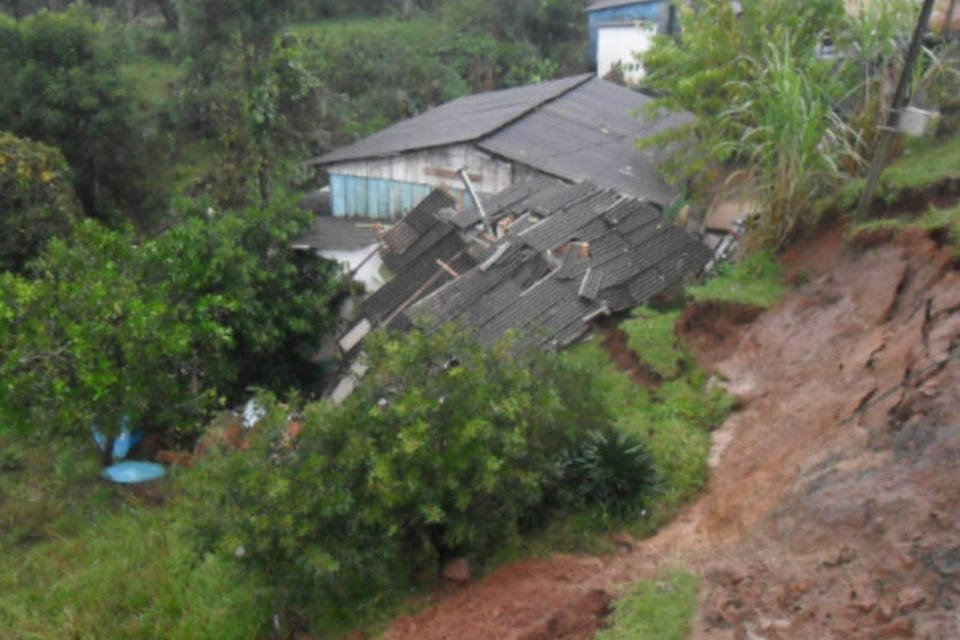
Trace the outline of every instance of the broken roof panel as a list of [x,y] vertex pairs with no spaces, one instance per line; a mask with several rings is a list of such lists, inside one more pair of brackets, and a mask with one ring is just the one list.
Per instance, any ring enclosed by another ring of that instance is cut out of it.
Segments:
[[[409,308],[406,314],[416,325],[429,328],[450,320],[465,322],[481,341],[493,342],[510,330],[521,332],[525,342],[558,349],[581,336],[596,316],[641,304],[701,270],[711,257],[708,248],[667,222],[648,205],[590,185],[566,187],[566,200],[555,195],[556,211],[522,233],[502,238],[485,263],[451,280]],[[519,201],[511,205],[518,210],[529,208],[529,202]],[[554,250],[562,254],[560,260],[551,256]]]

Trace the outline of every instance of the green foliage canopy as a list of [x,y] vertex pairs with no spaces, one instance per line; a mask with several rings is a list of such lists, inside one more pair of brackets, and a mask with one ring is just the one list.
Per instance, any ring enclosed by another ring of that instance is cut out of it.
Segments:
[[5,81],[4,91],[0,95],[0,128],[59,148],[71,166],[76,190],[87,214],[106,220],[117,220],[122,214],[133,215],[136,220],[148,211],[149,190],[145,181],[147,175],[141,133],[134,127],[130,88],[120,70],[123,48],[111,30],[96,21],[91,13],[80,4],[61,12],[42,11],[18,22],[0,15],[0,75]]
[[69,168],[59,151],[42,144],[19,138],[9,133],[0,132],[0,271],[21,271],[28,260],[36,256],[50,238],[64,236],[70,231],[79,213],[78,201],[71,185]]
[[137,245],[130,231],[111,231],[90,220],[79,226],[70,240],[55,240],[35,263],[33,278],[0,275],[0,378],[5,388],[0,400],[0,415],[23,430],[73,435],[85,432],[95,420],[112,427],[124,413],[146,428],[157,431],[189,427],[200,411],[222,395],[234,400],[248,383],[285,390],[305,369],[305,355],[331,327],[335,313],[330,301],[338,290],[334,265],[288,248],[306,224],[305,215],[292,207],[195,218],[152,240]]

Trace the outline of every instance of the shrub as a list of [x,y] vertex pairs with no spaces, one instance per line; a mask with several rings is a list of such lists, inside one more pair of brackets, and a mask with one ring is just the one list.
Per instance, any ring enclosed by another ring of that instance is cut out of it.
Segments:
[[[411,575],[453,555],[466,555],[478,562],[517,536],[524,522],[541,507],[561,455],[591,426],[610,428],[610,418],[601,399],[571,384],[571,374],[560,357],[520,350],[508,341],[488,350],[472,342],[460,328],[446,326],[433,335],[375,336],[368,342],[369,370],[362,386],[340,408],[323,403],[308,405],[302,418],[303,430],[293,443],[286,435],[288,408],[276,405],[253,437],[250,449],[223,457],[200,470],[201,477],[190,483],[203,506],[196,519],[196,538],[201,548],[242,555],[242,565],[284,587],[285,597],[304,606],[311,598],[326,599],[348,609],[410,583]],[[591,494],[625,500],[636,497],[636,483],[619,484],[611,477],[608,451],[598,448]]]
[[619,516],[637,513],[645,500],[653,495],[658,485],[657,473],[654,461],[644,442],[637,437],[613,430],[608,433],[594,432],[586,434],[576,446],[562,458],[559,473],[560,491],[566,503],[573,506],[594,506]]
[[247,383],[284,389],[310,372],[306,357],[335,320],[331,300],[339,290],[335,266],[314,256],[289,249],[291,242],[305,228],[307,213],[280,208],[195,218],[153,240],[137,245],[130,231],[111,231],[90,220],[78,226],[70,241],[55,240],[34,264],[32,278],[0,274],[0,375],[5,389],[0,398],[0,415],[21,430],[63,434],[84,434],[95,420],[110,429],[126,413],[146,429],[161,431],[187,425],[217,397],[236,399]]
[[79,213],[78,201],[71,185],[69,169],[59,151],[45,145],[16,137],[8,133],[0,132],[0,233],[0,270],[21,271],[28,260],[36,256],[51,237],[64,236],[70,231]]

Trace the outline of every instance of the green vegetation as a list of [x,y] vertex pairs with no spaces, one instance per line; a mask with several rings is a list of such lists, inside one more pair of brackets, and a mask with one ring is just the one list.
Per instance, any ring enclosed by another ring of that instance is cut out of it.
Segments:
[[675,333],[675,326],[680,316],[680,312],[658,312],[645,308],[639,308],[633,312],[632,320],[624,325],[624,330],[628,336],[628,346],[659,376],[667,379],[676,377],[680,372],[681,365],[687,360],[687,356],[679,342]]
[[307,405],[298,421],[303,429],[294,440],[288,434],[289,407],[275,406],[254,434],[249,448],[204,465],[191,487],[198,508],[191,520],[200,550],[240,558],[239,565],[274,586],[282,603],[309,613],[331,609],[350,619],[413,585],[413,576],[434,570],[450,557],[465,556],[481,563],[555,511],[590,507],[636,514],[649,496],[655,477],[643,440],[615,434],[601,388],[583,379],[568,359],[520,349],[508,341],[489,350],[470,341],[462,330],[449,325],[433,335],[376,336],[368,345],[370,369],[361,387],[340,407],[324,403]]
[[758,252],[744,256],[738,263],[723,265],[718,274],[703,285],[688,288],[687,293],[694,301],[702,303],[713,302],[725,302],[751,306],[765,309],[773,306],[789,291],[784,279],[782,268],[769,253]]
[[150,241],[137,245],[129,232],[111,231],[88,219],[68,240],[55,239],[24,277],[0,273],[0,374],[4,387],[0,410],[6,429],[62,435],[86,433],[95,422],[111,430],[125,413],[149,431],[189,430],[212,402],[223,396],[232,400],[250,383],[284,390],[296,381],[304,382],[305,360],[335,319],[329,302],[340,292],[333,265],[314,256],[289,249],[292,241],[307,227],[309,215],[288,206],[221,216],[209,209]]
[[[742,15],[736,16],[726,0],[709,0],[680,8],[682,39],[659,38],[642,60],[649,71],[645,83],[660,96],[655,105],[688,109],[700,118],[684,131],[667,132],[649,141],[652,146],[692,133],[697,144],[689,146],[691,153],[674,158],[676,177],[698,180],[696,192],[710,192],[710,185],[731,174],[741,175],[760,205],[759,217],[748,238],[751,248],[780,249],[805,230],[814,228],[826,208],[815,203],[832,199],[844,184],[859,177],[873,152],[895,74],[878,72],[881,66],[889,71],[899,67],[916,17],[916,4],[899,0],[866,3],[856,15],[847,15],[840,0],[820,0],[800,3],[793,0],[761,0],[744,4]],[[934,103],[957,88],[956,64],[929,51],[914,83],[915,93]],[[820,56],[823,39],[829,39],[843,54],[832,60]],[[849,186],[841,199],[846,204],[855,199],[857,187]]]
[[0,213],[0,271],[21,271],[28,260],[37,256],[51,237],[63,237],[70,231],[79,215],[79,204],[71,184],[69,168],[58,150],[42,144],[19,138],[8,133],[0,132]]
[[[103,484],[97,478],[98,464],[91,452],[77,452],[75,445],[27,445],[0,435],[0,554],[4,559],[4,569],[0,574],[0,627],[17,637],[55,640],[66,637],[141,638],[256,638],[271,614],[256,585],[238,575],[233,567],[211,556],[196,557],[182,534],[183,514],[174,502],[156,507],[130,492]],[[155,498],[162,500],[170,487],[154,487]]]
[[[880,200],[891,202],[903,191],[920,191],[926,187],[938,184],[944,181],[960,179],[960,134],[944,139],[920,139],[907,146],[902,155],[889,164],[882,175],[877,193]],[[840,207],[845,210],[853,209],[859,199],[865,182],[862,178],[848,182],[839,193],[837,199]]]
[[657,362],[664,381],[658,388],[650,390],[637,388],[629,395],[630,401],[618,415],[617,423],[622,431],[636,435],[646,441],[660,474],[660,492],[650,506],[648,520],[638,523],[642,532],[652,532],[675,513],[676,509],[699,492],[707,480],[707,459],[710,453],[710,431],[724,421],[730,410],[730,399],[722,390],[707,388],[707,377],[679,342],[673,331],[677,317],[676,312],[661,312],[641,308],[633,319],[625,321],[622,326],[627,335],[628,343],[644,363]]
[[642,581],[627,596],[616,603],[612,626],[596,635],[597,640],[685,640],[691,631],[693,618],[696,612],[699,587],[699,577],[680,569],[661,570],[654,578]]
[[41,12],[17,22],[0,15],[0,77],[5,78],[5,87],[0,99],[0,129],[59,148],[71,166],[75,189],[87,215],[111,221],[126,217],[146,225],[157,209],[146,180],[145,140],[134,124],[130,85],[120,70],[122,48],[115,33],[104,25],[93,20],[90,11],[81,5],[74,5],[64,12]]
[[868,238],[877,233],[895,234],[907,230],[919,230],[937,237],[946,247],[955,260],[960,260],[960,204],[950,208],[942,209],[932,208],[925,213],[917,217],[889,218],[878,219],[852,226],[848,231],[848,238],[853,241]]

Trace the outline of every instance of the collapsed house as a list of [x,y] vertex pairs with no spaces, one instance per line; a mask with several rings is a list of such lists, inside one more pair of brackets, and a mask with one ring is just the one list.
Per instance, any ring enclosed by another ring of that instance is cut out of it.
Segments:
[[483,207],[456,211],[454,198],[442,190],[436,190],[381,238],[381,256],[395,277],[361,305],[361,318],[339,342],[345,354],[355,349],[369,331],[380,326],[403,331],[415,326],[428,331],[448,321],[464,324],[480,342],[493,343],[510,331],[518,333],[521,342],[547,349],[561,349],[581,339],[595,320],[644,304],[698,274],[713,256],[703,244],[663,218],[660,212],[648,203],[590,183],[571,185],[545,176],[523,182],[483,201]]

